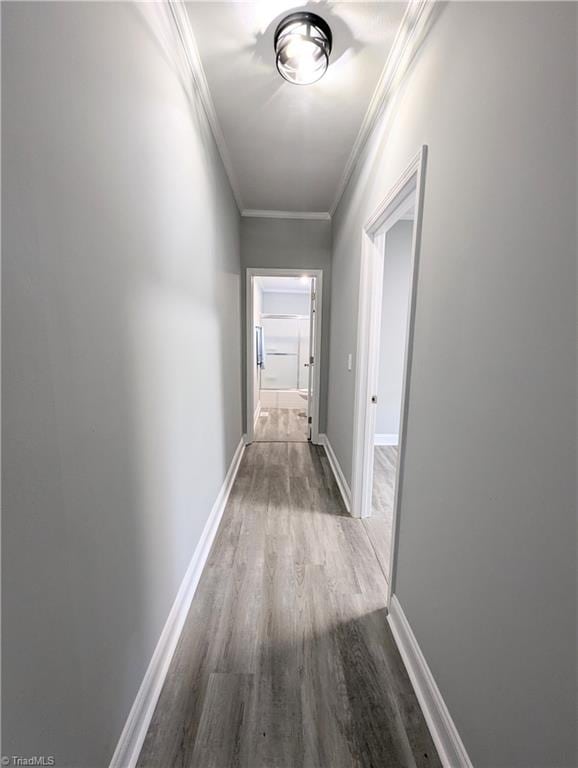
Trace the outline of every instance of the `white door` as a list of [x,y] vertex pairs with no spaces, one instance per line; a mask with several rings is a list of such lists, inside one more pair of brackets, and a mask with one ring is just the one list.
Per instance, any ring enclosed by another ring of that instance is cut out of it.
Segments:
[[312,425],[314,410],[314,402],[318,394],[315,390],[315,383],[314,366],[318,364],[316,357],[316,340],[315,336],[316,320],[316,279],[311,277],[310,300],[309,333],[309,360],[305,364],[308,368],[309,375],[308,380],[307,420],[307,431],[308,439],[311,440],[312,434]]

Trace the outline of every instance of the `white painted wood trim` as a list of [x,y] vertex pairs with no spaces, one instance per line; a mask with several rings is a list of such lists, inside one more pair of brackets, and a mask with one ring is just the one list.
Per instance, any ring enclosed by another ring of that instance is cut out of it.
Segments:
[[364,117],[357,136],[338,185],[335,197],[329,211],[330,216],[333,216],[362,152],[385,109],[400,84],[418,46],[425,28],[426,29],[435,5],[435,0],[414,0],[409,3]]
[[351,491],[345,477],[340,465],[329,440],[326,434],[319,434],[319,444],[324,446],[331,468],[345,505],[347,511],[351,513]]
[[393,635],[411,681],[444,768],[474,768],[457,729],[435,680],[397,597],[393,594],[389,608],[388,619]]
[[431,0],[413,0],[408,6],[369,105],[342,175],[330,210],[317,212],[249,209],[244,208],[239,184],[212,98],[184,0],[167,0],[171,18],[188,67],[204,110],[231,186],[240,214],[245,217],[299,219],[308,220],[330,220],[337,207],[361,153],[385,108],[402,78],[411,60],[435,3]]
[[244,209],[241,214],[243,217],[256,218],[294,219],[307,220],[322,220],[327,221],[331,219],[330,212],[317,212],[277,210]]
[[129,714],[110,763],[110,768],[134,768],[136,764],[174,653],[203,570],[207,560],[245,449],[245,442],[243,438],[238,445],[216,500],[210,513],[181,584]]
[[246,353],[246,397],[247,429],[246,438],[248,443],[254,442],[254,426],[249,416],[253,411],[253,386],[255,351],[255,337],[253,331],[253,278],[262,276],[289,277],[299,276],[306,274],[316,278],[317,305],[316,320],[316,356],[319,362],[313,366],[314,383],[316,396],[314,402],[311,430],[311,443],[318,444],[320,440],[319,428],[320,390],[322,350],[323,287],[323,269],[295,268],[252,268],[246,268],[245,277],[245,303]]
[[396,475],[387,599],[387,606],[395,589],[398,522],[401,506],[408,411],[408,392],[411,372],[417,284],[423,210],[425,171],[427,148],[423,145],[363,227],[358,312],[357,357],[355,386],[351,514],[356,517],[370,516],[371,510],[375,424],[375,409],[371,402],[371,395],[377,393],[381,297],[383,277],[384,237],[387,230],[405,214],[414,196],[416,209],[412,246],[412,258],[408,317],[406,335],[399,436],[399,455]]
[[375,434],[374,439],[374,445],[379,446],[397,446],[399,443],[399,435],[391,433],[382,433],[380,434]]
[[[321,389],[320,385],[321,381],[322,342],[323,318],[323,272],[319,269],[318,274],[311,272],[316,275],[315,288],[316,295],[315,300],[315,346],[314,350],[315,362],[313,368],[313,379],[314,393],[313,408],[311,428],[311,442],[314,444],[319,444],[319,417],[320,411]],[[311,403],[308,403],[309,412],[311,412]]]
[[257,423],[261,412],[261,401],[259,400],[256,408],[254,414],[253,425],[255,431],[257,427]]
[[395,590],[395,586],[398,550],[398,535],[405,465],[406,441],[409,401],[409,392],[413,359],[413,347],[417,294],[418,274],[421,250],[421,240],[425,186],[425,178],[428,149],[424,144],[413,162],[416,169],[415,180],[416,188],[415,211],[415,220],[412,244],[410,288],[409,305],[406,330],[405,357],[402,386],[401,412],[400,417],[398,462],[392,522],[391,551],[389,570],[387,604],[389,605]]
[[186,7],[186,3],[181,0],[167,0],[172,20],[197,92],[204,110],[231,187],[232,192],[238,207],[239,211],[243,211],[243,206],[239,183],[230,157],[210,92],[208,84]]

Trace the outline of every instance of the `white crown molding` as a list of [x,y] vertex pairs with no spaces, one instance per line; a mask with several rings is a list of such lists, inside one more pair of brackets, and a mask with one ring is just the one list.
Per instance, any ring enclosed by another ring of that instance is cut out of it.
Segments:
[[415,43],[426,23],[435,4],[435,0],[410,0],[379,79],[338,185],[334,201],[328,213],[333,216],[363,150],[386,106],[404,74],[411,59]]
[[331,220],[365,145],[404,73],[413,52],[415,43],[435,4],[435,0],[410,0],[384,67],[341,177],[333,203],[329,211],[319,212],[244,209],[239,185],[212,99],[185,3],[181,0],[167,0],[172,20],[197,92],[204,110],[233,192],[238,207],[243,217],[309,220]]
[[296,219],[307,220],[322,220],[327,221],[331,219],[330,212],[308,212],[268,210],[245,209],[241,211],[243,217],[254,218]]
[[203,107],[226,172],[239,211],[244,210],[239,185],[226,145],[223,133],[220,126],[205,74],[185,3],[181,0],[167,0],[173,22],[197,91]]

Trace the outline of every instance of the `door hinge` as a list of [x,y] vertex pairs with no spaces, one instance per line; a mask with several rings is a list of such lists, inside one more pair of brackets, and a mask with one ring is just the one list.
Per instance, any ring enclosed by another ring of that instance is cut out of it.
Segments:
[[312,418],[310,415],[308,418],[308,424],[312,424]]
[[310,356],[310,360],[309,358],[310,365],[313,365],[314,363],[314,356]]
[[377,395],[373,395],[372,397],[371,395],[371,403],[376,404],[378,400]]

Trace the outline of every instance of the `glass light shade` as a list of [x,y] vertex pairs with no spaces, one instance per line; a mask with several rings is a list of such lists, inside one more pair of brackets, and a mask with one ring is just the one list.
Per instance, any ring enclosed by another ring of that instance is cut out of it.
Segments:
[[332,35],[329,26],[321,17],[309,12],[298,12],[289,15],[280,22],[275,33],[274,40],[277,69],[284,79],[294,84],[305,85],[313,83],[320,79],[327,69],[332,45]]

